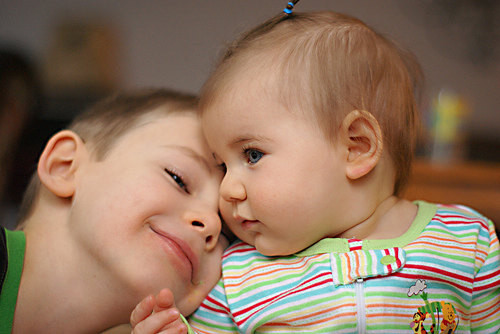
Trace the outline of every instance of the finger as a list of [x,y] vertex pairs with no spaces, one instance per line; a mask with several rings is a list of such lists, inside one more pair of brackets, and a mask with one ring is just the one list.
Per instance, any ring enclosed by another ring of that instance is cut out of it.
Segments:
[[154,312],[158,312],[165,309],[175,307],[175,302],[174,297],[172,293],[169,289],[162,289],[156,296],[156,302],[154,308]]
[[145,298],[136,306],[131,314],[130,319],[130,323],[132,327],[135,327],[138,323],[142,321],[149,316],[150,316],[153,311],[153,309],[155,305],[155,298],[151,295]]
[[168,309],[160,312],[151,314],[149,317],[140,322],[136,324],[132,331],[132,334],[143,334],[158,333],[161,331],[165,330],[169,331],[170,329],[174,330],[170,333],[176,333],[175,331],[178,326],[178,324],[182,322],[179,311],[176,309]]
[[176,323],[176,324],[163,330],[158,333],[160,334],[186,334],[188,333],[188,329],[186,325],[181,321],[179,322],[181,323]]

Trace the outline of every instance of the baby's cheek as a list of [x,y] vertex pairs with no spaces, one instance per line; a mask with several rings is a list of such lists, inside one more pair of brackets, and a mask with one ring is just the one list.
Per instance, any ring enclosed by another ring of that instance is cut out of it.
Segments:
[[234,220],[232,210],[232,206],[228,203],[224,201],[221,201],[219,205],[220,214],[222,219],[222,228],[221,230],[227,238],[230,244],[234,239],[234,234],[235,228],[238,228],[237,224]]
[[231,204],[226,201],[222,199],[220,199],[219,202],[219,207],[220,213],[224,221],[228,221],[232,216],[232,209]]

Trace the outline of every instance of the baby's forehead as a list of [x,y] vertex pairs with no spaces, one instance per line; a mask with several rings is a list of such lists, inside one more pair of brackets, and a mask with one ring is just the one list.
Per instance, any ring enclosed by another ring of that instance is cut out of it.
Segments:
[[262,51],[255,53],[255,57],[252,55],[237,56],[226,63],[221,65],[212,76],[208,79],[203,88],[200,98],[200,107],[202,114],[207,106],[221,101],[230,101],[236,97],[240,98],[249,94],[255,91],[268,95],[273,94],[282,94],[280,87],[285,86],[285,83],[289,78],[287,71],[279,57],[269,56],[275,52]]

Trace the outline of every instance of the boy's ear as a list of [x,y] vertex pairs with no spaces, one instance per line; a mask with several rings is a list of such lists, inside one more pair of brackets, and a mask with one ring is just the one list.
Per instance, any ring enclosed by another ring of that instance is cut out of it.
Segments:
[[353,180],[358,179],[368,174],[378,163],[383,150],[383,141],[381,129],[375,117],[369,112],[361,110],[353,110],[343,119],[341,130],[341,138],[348,150],[346,174],[349,179]]
[[55,134],[48,142],[40,157],[37,170],[41,183],[45,185],[52,193],[61,198],[68,198],[74,195],[75,188],[75,173],[81,163],[82,150],[85,150],[85,145],[79,136],[72,131],[64,130]]

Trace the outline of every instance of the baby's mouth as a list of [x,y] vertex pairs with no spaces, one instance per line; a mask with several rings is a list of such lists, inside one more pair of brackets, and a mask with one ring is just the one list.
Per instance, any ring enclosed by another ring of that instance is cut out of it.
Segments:
[[241,223],[242,228],[245,230],[249,230],[258,225],[259,223],[260,225],[260,221],[256,220],[243,220]]

